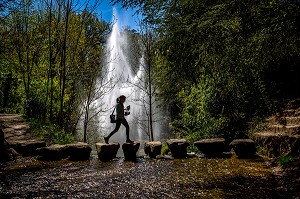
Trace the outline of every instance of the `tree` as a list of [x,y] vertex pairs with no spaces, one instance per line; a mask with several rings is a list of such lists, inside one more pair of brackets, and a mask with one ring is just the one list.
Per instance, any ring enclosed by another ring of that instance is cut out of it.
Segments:
[[[27,107],[27,113],[25,113],[28,117],[41,119],[45,124],[54,123],[59,123],[64,130],[60,132],[75,132],[78,119],[76,112],[76,108],[79,103],[79,97],[77,97],[81,91],[78,85],[87,79],[93,79],[94,81],[86,81],[95,85],[95,77],[103,71],[93,72],[94,68],[100,68],[103,51],[108,30],[108,24],[99,20],[97,16],[92,13],[100,1],[96,1],[92,4],[88,2],[83,2],[85,10],[78,10],[73,1],[24,1],[22,0],[3,11],[5,15],[1,11],[0,32],[0,45],[6,48],[1,48],[0,63],[1,71],[0,76],[1,78],[0,83],[5,86],[0,88],[0,93],[5,95],[0,97],[1,103],[1,111],[5,105],[5,111],[9,110],[14,112],[23,113],[24,106],[23,105],[25,100]],[[9,109],[14,102],[14,110]],[[19,82],[22,82],[21,87]]]
[[[161,97],[167,105],[171,107],[174,122],[173,126],[185,136],[191,135],[189,139],[196,139],[207,134],[211,136],[220,135],[231,139],[234,137],[245,136],[248,128],[252,126],[254,121],[268,114],[271,106],[270,101],[273,91],[279,91],[284,89],[277,86],[271,87],[269,75],[283,70],[282,66],[290,65],[299,78],[299,71],[295,67],[299,61],[299,46],[295,45],[299,42],[299,1],[291,1],[201,1],[176,0],[172,1],[151,1],[120,0],[112,2],[121,2],[124,7],[133,6],[141,6],[141,11],[145,16],[145,21],[152,23],[159,37],[157,53],[159,57],[156,64],[157,68],[161,72],[158,80],[160,88]],[[281,82],[291,81],[286,77],[284,81],[277,79]],[[200,107],[204,108],[200,111],[195,111]],[[194,98],[196,97],[201,98],[201,102]]]
[[104,111],[101,105],[95,103],[103,98],[112,88],[109,87],[107,82],[103,78],[107,71],[105,71],[103,66],[108,63],[102,61],[105,59],[100,59],[100,57],[105,57],[103,44],[108,33],[108,25],[105,21],[100,21],[93,15],[86,11],[81,14],[82,18],[86,42],[80,53],[80,67],[85,69],[80,78],[79,77],[79,82],[76,83],[79,87],[80,92],[78,102],[78,108],[79,112],[77,113],[79,121],[80,116],[84,115],[83,124],[83,134],[84,142],[86,142],[88,133],[88,127],[91,122],[100,113]]
[[[143,114],[138,114],[135,119],[139,125],[143,130],[149,136],[149,140],[154,141],[154,134],[153,127],[154,123],[158,122],[162,119],[160,117],[162,113],[157,110],[158,102],[156,96],[158,91],[157,89],[156,80],[155,61],[156,57],[155,50],[156,50],[155,46],[157,39],[154,32],[151,29],[149,25],[144,24],[140,24],[141,29],[139,33],[136,32],[127,28],[124,31],[127,35],[130,45],[127,51],[127,57],[129,57],[129,61],[133,67],[134,72],[138,74],[138,73],[142,72],[143,76],[137,75],[138,81],[133,82],[129,82],[132,86],[138,88],[140,92],[139,97],[135,100],[138,104],[138,105],[143,107]],[[146,115],[146,118],[143,118],[142,115]],[[140,61],[136,63],[137,59]]]

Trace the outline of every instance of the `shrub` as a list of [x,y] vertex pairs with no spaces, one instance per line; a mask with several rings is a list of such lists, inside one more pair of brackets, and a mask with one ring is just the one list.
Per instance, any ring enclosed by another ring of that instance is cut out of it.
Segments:
[[279,166],[284,168],[291,164],[291,163],[293,160],[294,159],[290,156],[288,155],[286,156],[280,156],[278,160],[278,164]]
[[41,140],[43,140],[45,141],[47,145],[56,144],[66,144],[71,143],[75,141],[73,136],[72,133],[66,132],[58,125],[49,123],[45,123],[40,120],[36,119],[30,119],[30,126],[35,137],[36,137]]

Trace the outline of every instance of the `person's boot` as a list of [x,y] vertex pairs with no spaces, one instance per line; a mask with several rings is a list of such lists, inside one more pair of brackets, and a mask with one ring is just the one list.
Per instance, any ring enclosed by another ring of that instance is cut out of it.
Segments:
[[106,144],[110,144],[109,143],[108,140],[109,142],[109,137],[104,137],[104,140]]
[[126,143],[134,143],[134,141],[133,141],[128,138],[126,141]]

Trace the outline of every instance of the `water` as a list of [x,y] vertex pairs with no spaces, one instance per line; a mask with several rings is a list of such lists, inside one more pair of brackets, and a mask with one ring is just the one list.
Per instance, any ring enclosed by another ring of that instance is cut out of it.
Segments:
[[[96,102],[96,106],[100,106],[106,111],[98,116],[100,126],[98,127],[101,137],[107,135],[115,128],[115,124],[111,124],[109,121],[109,115],[113,112],[113,108],[116,104],[116,99],[121,95],[126,95],[126,100],[124,106],[130,105],[130,115],[126,117],[130,127],[130,139],[137,141],[149,140],[148,121],[148,117],[146,113],[149,109],[149,106],[147,105],[148,97],[146,93],[145,80],[144,78],[145,72],[143,65],[143,58],[140,58],[139,62],[140,64],[138,70],[134,73],[127,56],[128,54],[128,44],[127,35],[121,31],[117,20],[113,27],[112,32],[107,43],[107,64],[105,65],[104,72],[101,78],[103,80],[97,87],[105,86],[107,93],[100,99]],[[111,142],[119,142],[121,145],[126,139],[125,128],[122,124],[120,130],[114,135],[110,139]],[[155,140],[161,139],[161,126],[157,122],[154,126],[154,136]],[[160,112],[154,104],[155,113]],[[114,16],[118,18],[115,9],[114,11]]]
[[51,162],[43,162],[32,158],[18,160],[17,163],[10,166],[0,167],[0,198],[296,198],[299,194],[299,184],[295,183],[298,176],[293,173],[289,176],[283,175],[276,175],[266,161],[261,159],[247,160],[233,158],[225,159],[202,159],[197,157],[184,159],[166,160],[139,159],[135,162],[124,161],[123,157],[110,162],[101,162],[95,156],[89,161],[77,162],[73,162],[66,160]]

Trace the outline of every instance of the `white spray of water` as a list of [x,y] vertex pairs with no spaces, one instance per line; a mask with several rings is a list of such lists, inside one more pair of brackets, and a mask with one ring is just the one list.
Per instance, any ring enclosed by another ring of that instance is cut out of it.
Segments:
[[[106,72],[102,79],[107,82],[105,85],[110,88],[112,88],[110,92],[101,99],[101,101],[97,102],[98,106],[102,106],[103,111],[110,109],[100,116],[99,121],[101,122],[102,136],[106,136],[115,128],[115,124],[111,124],[109,120],[109,116],[113,110],[113,109],[116,104],[116,100],[121,94],[126,96],[125,108],[127,105],[131,105],[130,115],[126,117],[130,127],[130,139],[137,141],[147,140],[149,136],[145,133],[145,129],[141,129],[134,118],[144,119],[148,117],[145,114],[145,106],[139,102],[145,97],[145,92],[135,85],[143,85],[143,80],[145,72],[141,58],[140,63],[139,70],[134,74],[124,51],[127,48],[128,42],[126,34],[120,31],[118,22],[113,25],[112,32],[108,40],[107,46],[108,58],[105,70]],[[122,125],[118,132],[111,137],[110,141],[115,142],[124,143],[126,139],[125,127]],[[154,138],[159,140],[160,136],[160,132],[159,125],[155,124],[154,127],[155,131]],[[114,16],[118,16],[117,15],[114,9]]]

